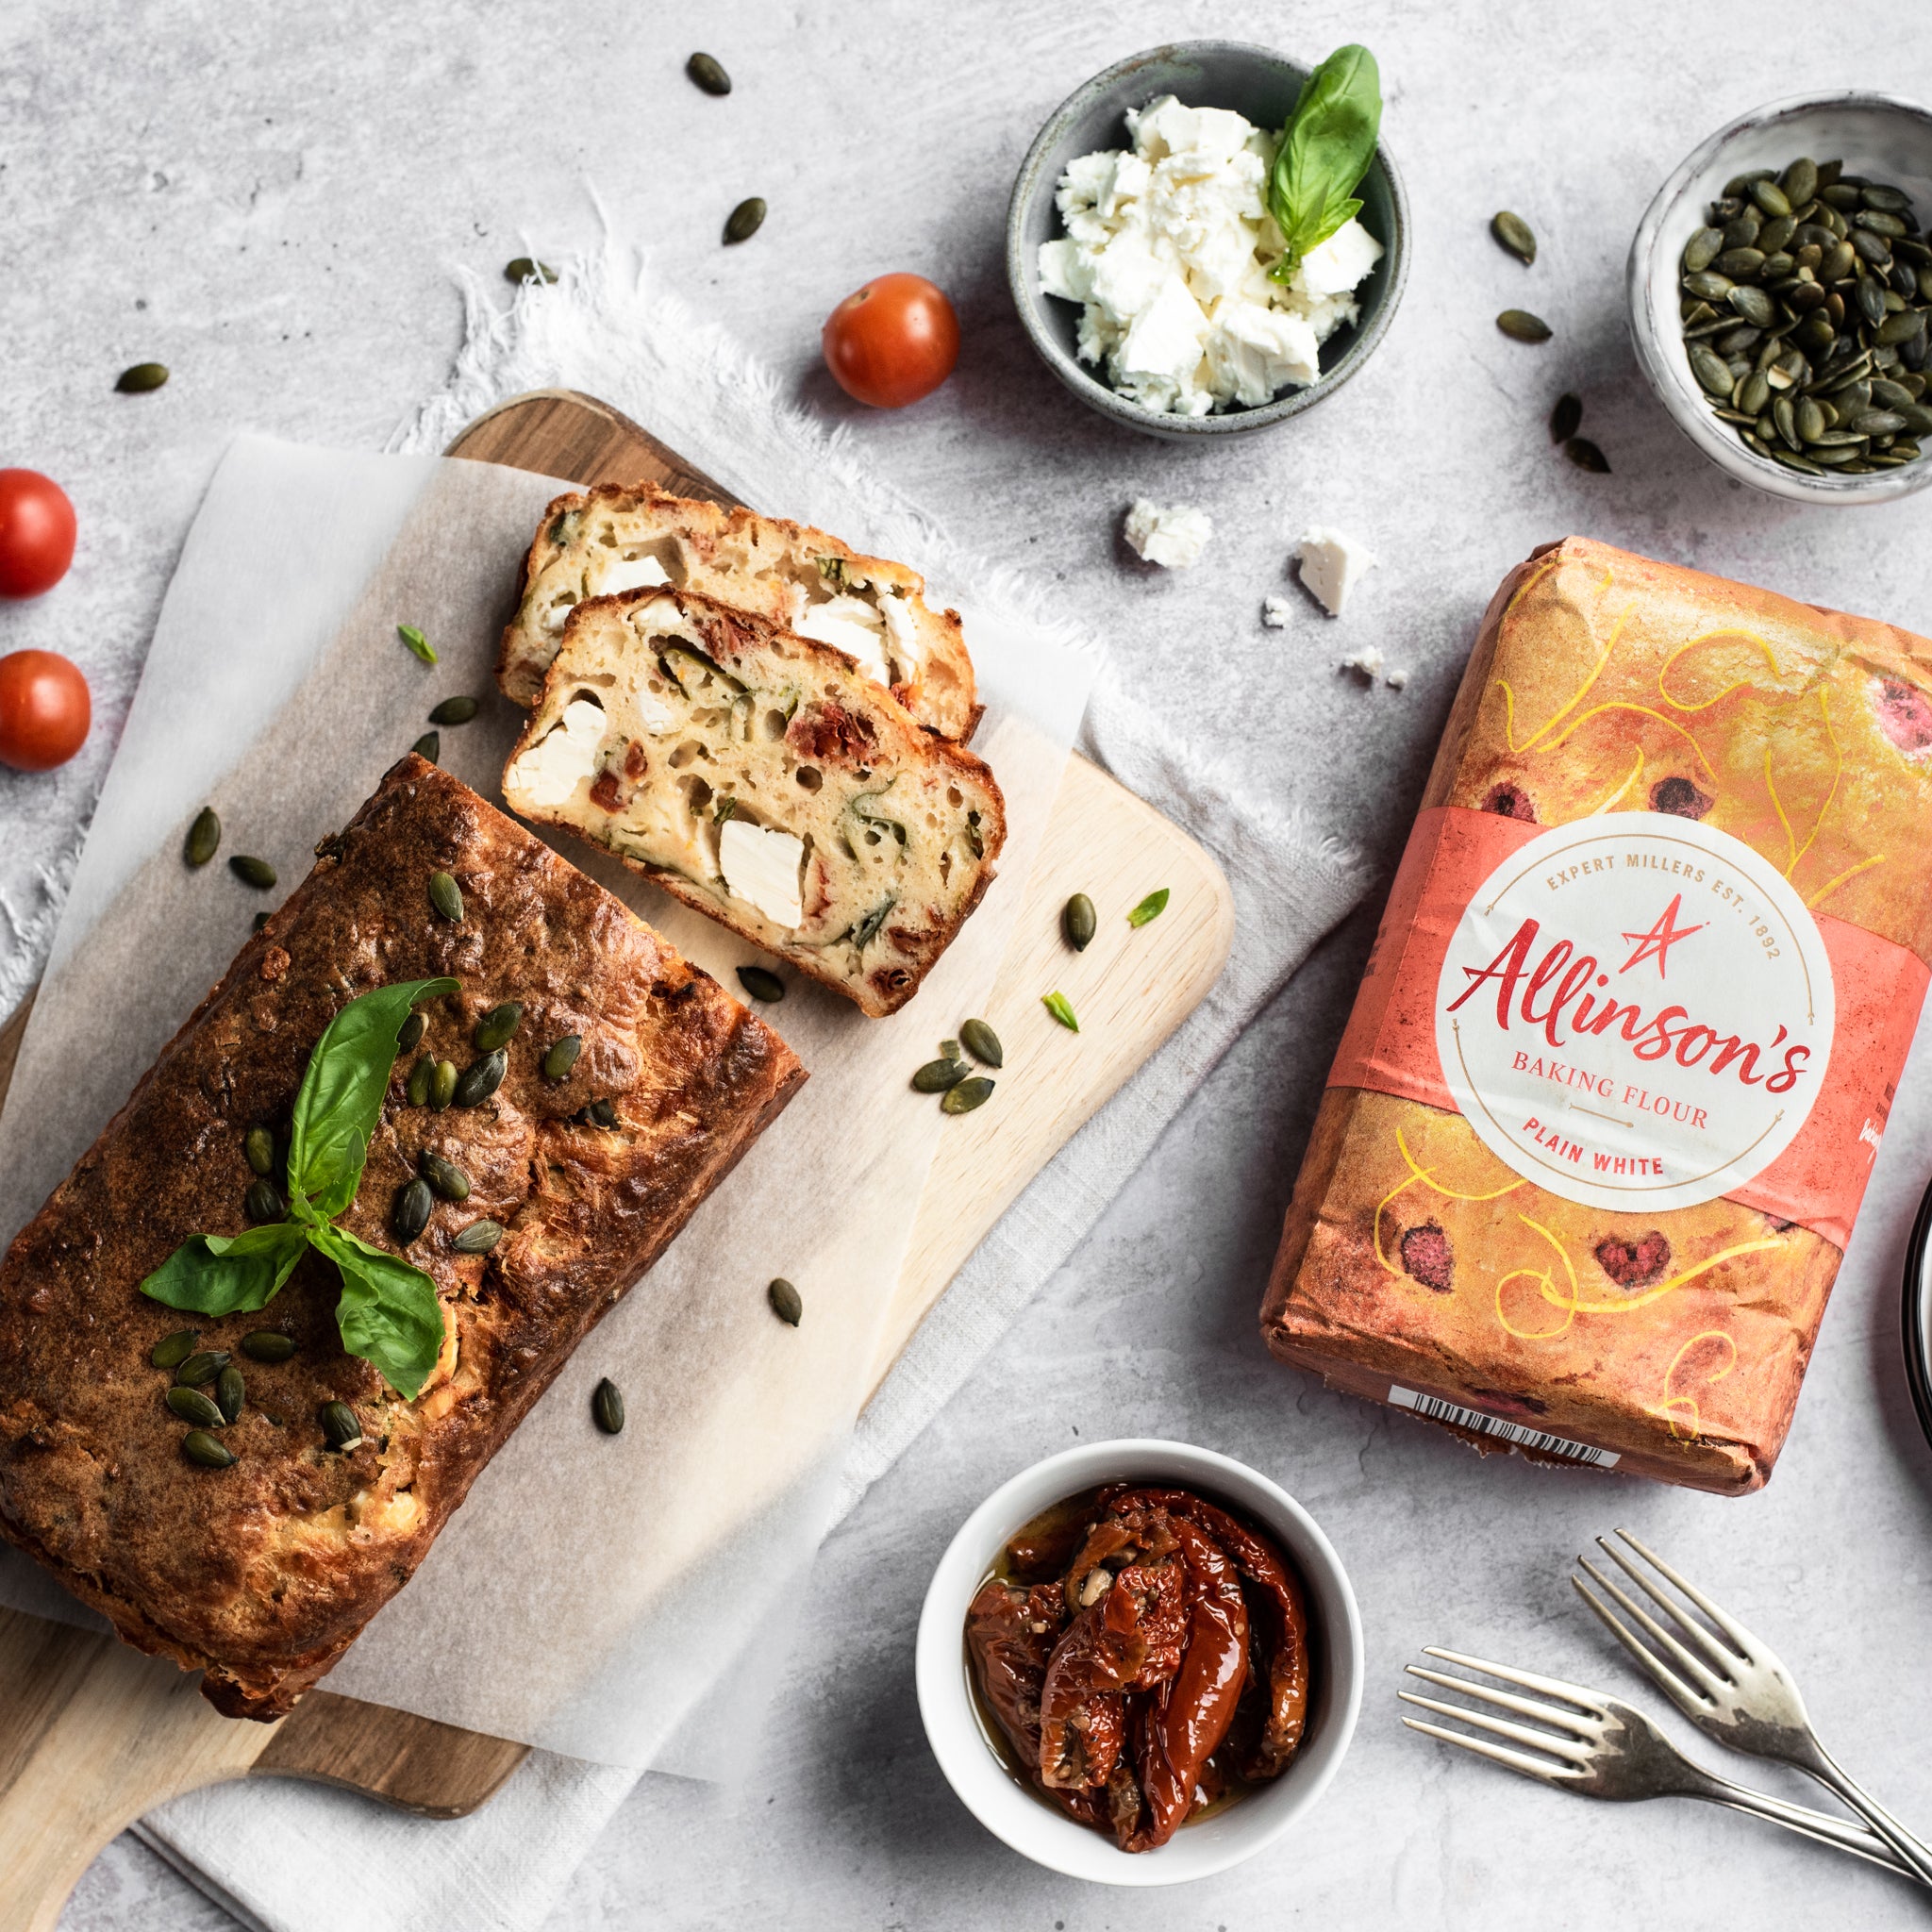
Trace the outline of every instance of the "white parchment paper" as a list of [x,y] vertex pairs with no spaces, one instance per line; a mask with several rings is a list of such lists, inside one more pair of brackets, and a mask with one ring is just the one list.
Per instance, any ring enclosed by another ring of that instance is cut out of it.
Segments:
[[[327,1681],[329,1689],[585,1758],[641,1766],[721,1680],[748,1668],[742,1655],[803,1571],[830,1516],[841,1450],[859,1405],[942,1115],[906,1077],[990,991],[1092,675],[1092,658],[940,588],[962,608],[988,712],[975,741],[1006,791],[1010,833],[996,883],[916,999],[890,1022],[869,1021],[826,991],[799,985],[768,1016],[810,1070],[810,1081],[638,1289],[607,1318],[482,1477],[408,1589],[381,1612]],[[481,718],[442,731],[442,764],[491,799],[522,715],[494,694],[489,675],[523,548],[558,482],[469,462],[320,453],[248,438],[226,456],[190,536],[25,1039],[0,1131],[0,1236],[9,1239],[65,1173],[247,935],[250,916],[300,880],[315,840],[344,822],[422,729],[432,704],[459,691],[486,697]],[[733,968],[758,955],[591,849],[562,838],[558,846],[735,991]],[[226,855],[255,851],[278,866],[282,887],[264,900],[218,864],[192,874],[178,858],[186,824],[208,801],[222,813]],[[11,1552],[0,1565],[0,1601],[47,1613],[46,1581]],[[589,1425],[589,1391],[606,1374],[625,1389],[629,1424],[614,1441]],[[800,1286],[807,1316],[795,1332],[771,1317],[762,1290],[775,1274]],[[422,626],[442,654],[432,671],[396,641],[398,621]]]

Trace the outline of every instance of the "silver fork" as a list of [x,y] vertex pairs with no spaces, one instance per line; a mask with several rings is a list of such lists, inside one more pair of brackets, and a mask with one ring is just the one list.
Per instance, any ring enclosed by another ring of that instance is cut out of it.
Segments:
[[1400,1690],[1402,1701],[1480,1728],[1524,1749],[1494,1744],[1423,1720],[1403,1718],[1409,1727],[1489,1758],[1524,1774],[1583,1795],[1620,1801],[1680,1795],[1718,1803],[1766,1820],[1908,1877],[1916,1876],[1879,1839],[1854,1823],[1775,1799],[1724,1779],[1685,1757],[1645,1715],[1618,1700],[1577,1686],[1437,1647],[1425,1647],[1424,1654],[1562,1702],[1567,1709],[1420,1666],[1406,1666],[1408,1674],[1552,1727],[1541,1730],[1437,1699]]
[[1770,1648],[1624,1529],[1616,1535],[1708,1619],[1726,1641],[1721,1641],[1603,1537],[1596,1540],[1601,1549],[1689,1640],[1688,1647],[1591,1563],[1579,1556],[1578,1564],[1652,1641],[1649,1648],[1576,1576],[1571,1579],[1578,1593],[1653,1680],[1697,1727],[1733,1749],[1790,1764],[1818,1779],[1859,1815],[1922,1881],[1932,1885],[1932,1851],[1890,1815],[1838,1766],[1816,1738],[1791,1674]]

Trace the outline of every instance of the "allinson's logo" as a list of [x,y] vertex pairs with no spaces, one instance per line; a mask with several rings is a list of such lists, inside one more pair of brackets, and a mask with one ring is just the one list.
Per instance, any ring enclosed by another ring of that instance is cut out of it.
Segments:
[[1479,1138],[1515,1171],[1562,1197],[1624,1210],[1693,1205],[1741,1186],[1787,1147],[1808,1115],[1828,1063],[1836,1011],[1829,964],[1815,923],[1787,880],[1740,841],[1692,820],[1647,812],[1608,815],[1549,830],[1514,853],[1480,887],[1453,935],[1438,985],[1437,1040],[1445,1083]]

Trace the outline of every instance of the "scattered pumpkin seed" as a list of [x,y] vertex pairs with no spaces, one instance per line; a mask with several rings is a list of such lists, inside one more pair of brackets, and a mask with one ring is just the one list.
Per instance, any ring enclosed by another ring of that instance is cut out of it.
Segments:
[[971,1069],[962,1059],[943,1058],[923,1064],[913,1074],[911,1084],[915,1091],[927,1093],[942,1092],[968,1077]]
[[471,1191],[471,1180],[462,1169],[432,1150],[425,1148],[419,1156],[419,1171],[431,1191],[446,1201],[460,1202],[468,1198]]
[[569,1033],[555,1041],[546,1052],[542,1064],[542,1074],[550,1081],[561,1081],[569,1076],[581,1052],[583,1042],[580,1034]]
[[249,855],[235,855],[227,861],[234,875],[252,888],[264,891],[274,889],[277,883],[277,874],[274,866],[264,858]]
[[1095,909],[1090,897],[1084,893],[1075,893],[1067,901],[1062,913],[1062,932],[1068,945],[1077,952],[1084,951],[1095,935],[1097,924]]
[[193,820],[184,841],[184,858],[189,866],[198,868],[208,862],[214,856],[220,844],[222,828],[219,817],[211,807],[204,807]]
[[1598,474],[1610,474],[1610,465],[1600,448],[1593,441],[1574,435],[1564,443],[1564,453],[1574,464],[1587,471]]
[[1159,916],[1167,907],[1171,895],[1170,889],[1164,887],[1152,891],[1129,912],[1127,922],[1132,928],[1140,929]]
[[767,1297],[773,1312],[782,1321],[795,1328],[800,1324],[803,1308],[802,1298],[798,1291],[791,1282],[782,1277],[773,1279],[768,1285]]
[[505,1231],[502,1225],[492,1219],[483,1218],[470,1224],[455,1239],[452,1244],[454,1251],[466,1256],[489,1253],[498,1244]]
[[177,1385],[168,1389],[164,1394],[164,1401],[169,1409],[179,1419],[206,1428],[217,1428],[223,1426],[227,1419],[214,1401],[195,1388]]
[[453,1104],[460,1108],[471,1108],[479,1106],[499,1088],[507,1073],[508,1055],[500,1048],[484,1054],[464,1070],[456,1081],[452,1096]]
[[727,95],[733,91],[730,77],[720,62],[708,53],[697,52],[691,56],[686,64],[686,72],[694,84],[708,94],[720,97]]
[[401,640],[417,658],[426,664],[435,665],[439,660],[438,654],[420,628],[411,625],[398,623],[397,633]]
[[491,1052],[505,1046],[517,1031],[524,1014],[522,1002],[507,1001],[493,1008],[479,1021],[475,1031],[475,1043],[481,1051]]
[[178,1365],[175,1378],[175,1386],[197,1387],[212,1382],[230,1358],[228,1352],[223,1349],[192,1353]]
[[460,924],[464,918],[464,904],[461,892],[452,874],[445,871],[437,871],[431,874],[428,885],[428,895],[434,910],[448,923]]
[[732,211],[725,224],[724,238],[725,244],[741,243],[750,239],[760,227],[766,216],[767,205],[762,197],[751,196],[741,201]]
[[258,933],[265,929],[273,915],[270,911],[260,911],[254,915],[251,924],[251,930],[255,933]]
[[1505,250],[1517,257],[1526,266],[1534,264],[1537,252],[1536,237],[1525,221],[1512,212],[1504,209],[1494,215],[1490,225],[1492,236]]
[[412,745],[413,752],[432,763],[438,762],[440,756],[440,733],[433,729],[424,733]]
[[458,1075],[453,1061],[442,1059],[437,1061],[431,1077],[429,1104],[433,1111],[441,1112],[451,1105],[455,1095]]
[[115,386],[117,391],[130,394],[150,392],[165,385],[171,375],[167,366],[157,361],[149,361],[135,364],[124,370],[118,377]]
[[738,976],[744,991],[755,999],[764,1003],[776,1003],[785,997],[785,985],[776,974],[758,966],[753,965],[738,968]]
[[1050,1014],[1063,1026],[1075,1033],[1080,1032],[1078,1022],[1071,1004],[1063,993],[1057,990],[1042,996],[1042,1003]]
[[469,694],[458,694],[442,700],[433,708],[428,717],[428,723],[433,725],[459,725],[474,720],[480,708],[479,700]]
[[245,1400],[245,1380],[240,1369],[231,1362],[221,1370],[216,1381],[215,1403],[222,1422],[232,1424],[240,1418]]
[[1003,1048],[997,1035],[983,1019],[972,1018],[962,1024],[959,1038],[966,1051],[981,1063],[998,1069],[1003,1067]]
[[174,1332],[157,1343],[150,1356],[151,1364],[158,1369],[166,1370],[177,1369],[194,1351],[200,1333],[191,1329]]
[[429,1104],[436,1065],[433,1056],[424,1055],[410,1071],[406,1089],[406,1096],[410,1106],[421,1108]]
[[434,1205],[431,1190],[425,1181],[419,1177],[407,1182],[397,1192],[392,1203],[390,1224],[391,1232],[400,1243],[407,1246],[421,1237],[429,1223]]
[[614,1128],[618,1120],[614,1102],[608,1098],[601,1098],[589,1105],[584,1111],[590,1123],[603,1129]]
[[995,1083],[986,1076],[974,1076],[959,1083],[945,1093],[941,1104],[943,1112],[955,1115],[966,1113],[975,1109],[991,1096]]
[[533,280],[542,285],[554,285],[558,279],[557,271],[548,264],[528,257],[518,257],[506,263],[503,273],[506,280],[518,285]]
[[357,1413],[348,1404],[339,1400],[332,1400],[322,1407],[319,1419],[328,1445],[338,1452],[346,1453],[359,1447],[363,1440],[362,1427]]
[[252,1172],[260,1178],[271,1178],[275,1171],[275,1138],[271,1130],[264,1126],[257,1126],[248,1130],[244,1138],[244,1157]]
[[190,1429],[181,1441],[182,1454],[190,1460],[201,1466],[217,1470],[232,1467],[238,1459],[235,1454],[212,1435],[200,1428]]
[[297,1345],[293,1339],[281,1331],[264,1329],[252,1332],[242,1338],[240,1345],[242,1352],[252,1359],[266,1363],[278,1363],[290,1359],[296,1353]]
[[961,1056],[960,1041],[955,1038],[941,1041],[940,1049],[941,1057],[950,1060],[958,1061]]
[[1539,344],[1552,339],[1553,331],[1547,324],[1530,311],[1510,308],[1499,313],[1495,321],[1500,330],[1514,341],[1528,344]]
[[249,1186],[244,1196],[244,1211],[251,1222],[259,1224],[279,1221],[287,1215],[287,1201],[273,1181],[266,1178],[258,1178]]
[[610,1436],[621,1434],[625,1426],[625,1415],[624,1398],[616,1384],[607,1377],[600,1380],[593,1391],[591,1406],[593,1421],[600,1431]]
[[419,1010],[411,1010],[397,1032],[397,1056],[413,1052],[420,1043],[426,1029],[426,1016]]
[[1549,432],[1553,442],[1562,444],[1575,434],[1582,419],[1582,404],[1580,398],[1569,391],[1557,397],[1549,420]]

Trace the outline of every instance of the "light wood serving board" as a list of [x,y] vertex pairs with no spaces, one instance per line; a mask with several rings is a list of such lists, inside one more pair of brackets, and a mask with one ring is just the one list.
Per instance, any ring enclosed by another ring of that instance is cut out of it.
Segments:
[[[1198,1004],[1224,966],[1234,930],[1231,894],[1212,858],[1186,834],[1089,762],[1071,757],[986,1013],[1027,1080],[1002,1082],[999,1104],[950,1122],[919,1203],[908,1257],[874,1361],[874,1388],[957,1272],[1017,1194]],[[291,1775],[345,1786],[425,1816],[458,1817],[486,1802],[521,1761],[527,1747],[317,1690],[275,1726],[223,1718],[200,1697],[196,1678],[99,1635],[0,1609],[0,1932],[51,1932],[72,1887],[106,1842],[158,1803],[212,1782],[247,1775]],[[587,483],[652,481],[681,494],[730,500],[719,487],[621,413],[576,392],[551,390],[516,397],[471,424],[447,453]],[[1099,933],[1084,954],[1074,955],[1059,939],[1059,908],[1078,890],[1101,908]],[[1162,918],[1130,934],[1124,912],[1159,884],[1173,894]],[[0,1100],[4,1100],[26,1017],[25,1006],[0,1034]],[[1040,1006],[1040,994],[1058,986],[1082,1017],[1078,1036],[1057,1025]]]

